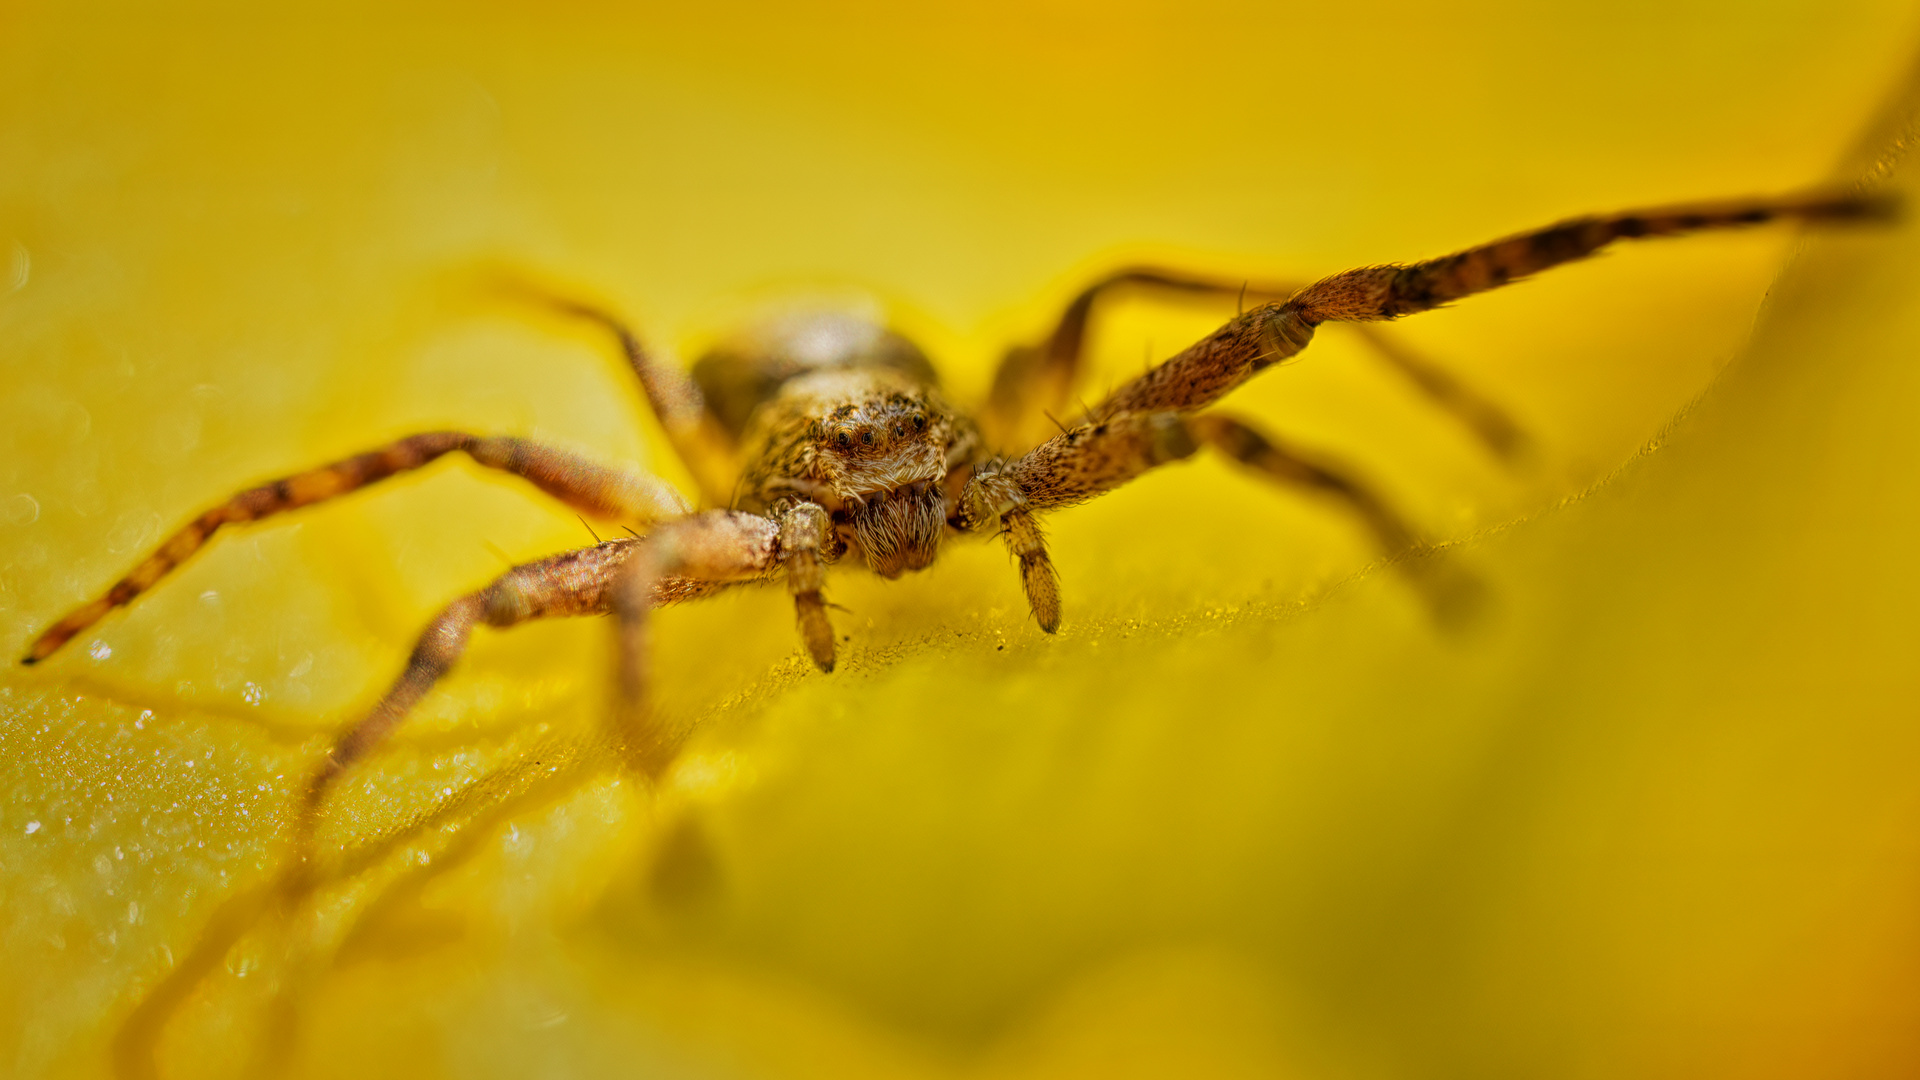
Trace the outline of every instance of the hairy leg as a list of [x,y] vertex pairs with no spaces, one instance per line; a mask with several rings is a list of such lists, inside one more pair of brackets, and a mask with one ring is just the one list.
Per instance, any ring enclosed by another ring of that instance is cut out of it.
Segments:
[[536,292],[534,296],[563,313],[594,322],[612,335],[636,376],[649,403],[672,448],[698,484],[703,502],[710,507],[729,505],[737,472],[730,438],[709,413],[700,390],[687,373],[660,363],[648,353],[635,333],[618,317],[597,306]]
[[[1111,294],[1131,288],[1198,294],[1239,293],[1242,286],[1159,268],[1142,266],[1122,269],[1093,281],[1071,299],[1048,335],[1038,344],[1010,347],[998,368],[979,421],[991,445],[1002,447],[1032,445],[1028,436],[1035,418],[1064,414],[1081,376],[1089,322],[1097,303]],[[1279,299],[1292,294],[1294,286],[1247,289],[1255,300]]]
[[775,515],[779,525],[778,539],[781,560],[785,568],[788,588],[795,601],[798,627],[806,649],[820,671],[832,672],[835,661],[834,635],[822,594],[826,557],[831,541],[831,523],[828,513],[817,504],[801,502]]
[[36,638],[23,662],[37,663],[114,609],[129,604],[201,548],[225,525],[249,522],[344,495],[394,475],[418,469],[448,453],[462,450],[480,464],[520,476],[568,505],[595,516],[642,525],[682,515],[689,509],[683,497],[665,482],[642,473],[608,467],[551,447],[512,437],[481,437],[459,432],[432,432],[405,438],[384,447],[246,490],[200,515],[170,537],[104,595],[70,613]]
[[1106,422],[1085,424],[1050,441],[1026,457],[985,466],[975,475],[962,499],[962,528],[990,528],[997,520],[1011,552],[1020,559],[1023,584],[1034,619],[1047,632],[1056,630],[1061,616],[1058,584],[1035,515],[1092,499],[1158,466],[1188,458],[1205,445],[1271,481],[1326,497],[1366,527],[1385,556],[1397,557],[1422,546],[1417,534],[1372,488],[1322,456],[1286,446],[1238,419],[1215,413],[1192,416],[1169,410],[1144,414],[1128,414]]
[[[298,826],[303,856],[327,793],[340,776],[380,745],[463,655],[475,625],[507,628],[533,619],[603,614],[612,611],[611,588],[644,542],[625,538],[515,566],[482,589],[457,599],[437,614],[423,631],[398,678],[367,715],[341,733],[303,790]],[[650,582],[654,604],[678,602],[713,593],[723,584],[682,575],[663,575]]]
[[734,511],[708,511],[664,525],[646,537],[613,586],[613,609],[618,618],[616,649],[619,674],[615,721],[619,725],[631,767],[648,776],[657,775],[670,762],[674,748],[651,719],[651,610],[658,602],[657,581],[670,576],[714,582],[741,581],[767,577],[784,569],[795,601],[800,632],[808,652],[822,670],[831,670],[834,658],[832,630],[820,594],[820,566],[827,552],[827,516],[816,504],[801,502],[781,509],[772,517]]
[[1362,267],[1321,279],[1285,300],[1246,312],[1206,338],[1121,387],[1092,409],[1089,418],[1172,409],[1191,412],[1212,403],[1257,373],[1296,355],[1309,343],[1316,327],[1326,321],[1384,321],[1431,309],[1589,255],[1616,239],[1675,235],[1703,229],[1745,226],[1774,220],[1849,221],[1886,219],[1893,207],[1887,200],[1867,196],[1825,194],[1665,208],[1577,219],[1418,263]]
[[[1038,345],[1016,346],[1008,351],[996,373],[981,423],[992,446],[1029,447],[1051,431],[1035,421],[1066,414],[1073,390],[1081,378],[1089,320],[1099,301],[1119,291],[1134,290],[1264,303],[1289,297],[1301,290],[1297,283],[1237,281],[1142,265],[1117,271],[1093,282],[1070,301],[1050,334]],[[1523,431],[1502,408],[1414,350],[1369,327],[1356,327],[1367,348],[1406,377],[1429,402],[1453,416],[1498,457],[1511,461],[1519,456],[1527,443]]]

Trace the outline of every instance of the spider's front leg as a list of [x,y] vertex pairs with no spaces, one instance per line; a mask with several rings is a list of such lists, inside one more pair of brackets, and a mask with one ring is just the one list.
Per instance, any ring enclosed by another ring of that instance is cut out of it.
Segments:
[[[603,614],[613,609],[612,590],[645,541],[624,538],[516,566],[480,590],[457,599],[440,611],[422,632],[401,674],[368,714],[339,735],[303,791],[296,824],[296,852],[303,863],[327,796],[342,775],[386,740],[416,704],[453,668],[468,646],[473,629],[480,624],[502,629],[535,619]],[[652,580],[653,603],[680,602],[713,593],[725,583],[678,574]]]
[[368,486],[421,468],[452,452],[464,452],[480,465],[522,477],[546,493],[583,512],[618,521],[645,524],[686,513],[688,503],[671,486],[649,475],[597,463],[526,439],[445,431],[413,435],[374,450],[242,491],[189,521],[101,597],[70,612],[36,638],[22,662],[33,665],[53,655],[67,642],[117,608],[127,606],[205,546],[223,527],[252,522],[343,496]]
[[784,568],[804,645],[820,670],[831,671],[834,663],[833,633],[821,594],[825,556],[830,552],[829,519],[823,507],[802,501],[777,511],[772,517],[737,511],[707,511],[661,526],[643,540],[612,586],[612,607],[617,617],[618,698],[614,713],[630,766],[647,776],[657,775],[671,759],[673,748],[650,720],[652,668],[650,610],[661,601],[661,582],[676,580],[727,582],[764,578]]
[[[1113,391],[1075,428],[1050,439],[1021,458],[988,463],[966,485],[953,524],[966,529],[1000,528],[1018,557],[1031,608],[1042,629],[1055,630],[1059,620],[1058,586],[1033,514],[1095,497],[1160,464],[1191,455],[1200,445],[1211,445],[1274,479],[1331,494],[1367,523],[1388,552],[1411,546],[1413,534],[1365,486],[1324,464],[1283,448],[1246,425],[1221,416],[1190,417],[1257,374],[1302,352],[1323,322],[1378,322],[1426,311],[1592,254],[1616,240],[1671,236],[1707,229],[1741,227],[1782,219],[1816,222],[1884,221],[1897,209],[1889,199],[1870,195],[1819,193],[1802,196],[1671,207],[1576,219],[1422,262],[1362,267],[1325,277],[1284,300],[1245,312],[1211,335]],[[1066,325],[1074,356],[1084,312],[1070,311]],[[1435,594],[1444,616],[1453,598]]]
[[[1207,297],[1265,304],[1299,294],[1300,285],[1211,277],[1163,267],[1143,266],[1119,270],[1093,282],[1070,301],[1051,332],[1039,344],[1011,347],[997,369],[988,399],[979,419],[992,446],[1028,446],[1045,437],[1052,424],[1035,422],[1066,413],[1074,390],[1082,378],[1090,322],[1097,305],[1107,297],[1130,291],[1158,297]],[[1372,327],[1356,323],[1355,332],[1368,350],[1400,372],[1429,403],[1454,417],[1496,456],[1512,463],[1525,455],[1529,441],[1523,430],[1502,407],[1424,355]]]
[[1300,353],[1309,344],[1316,328],[1326,322],[1384,322],[1441,307],[1468,296],[1505,286],[1555,266],[1583,259],[1619,240],[1675,236],[1703,230],[1745,227],[1778,220],[1836,223],[1886,221],[1898,209],[1889,198],[1865,195],[1821,193],[1813,195],[1670,207],[1575,219],[1420,262],[1360,267],[1325,277],[1295,292],[1287,300],[1249,310],[1204,339],[1112,392],[1088,413],[1087,419],[1163,410],[1193,411],[1209,405],[1253,376]]

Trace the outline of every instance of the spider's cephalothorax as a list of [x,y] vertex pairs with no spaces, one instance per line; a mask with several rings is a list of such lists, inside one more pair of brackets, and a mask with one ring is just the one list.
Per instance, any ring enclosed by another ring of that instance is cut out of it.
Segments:
[[[1010,350],[974,420],[945,400],[929,360],[905,338],[860,319],[836,315],[794,316],[768,323],[713,350],[688,373],[654,362],[622,322],[600,308],[546,297],[552,305],[605,327],[621,345],[661,426],[698,487],[702,511],[662,480],[512,437],[434,431],[248,490],[192,519],[100,598],[71,612],[33,641],[26,662],[42,661],[85,628],[147,590],[222,528],[332,498],[460,450],[482,465],[516,474],[579,510],[642,530],[635,535],[515,567],[484,588],[450,603],[425,629],[398,680],[368,716],[345,729],[302,791],[298,846],[303,853],[332,780],[377,745],[460,656],[476,623],[503,627],[539,617],[612,613],[618,618],[621,666],[616,719],[633,768],[656,773],[672,753],[646,722],[648,610],[750,581],[782,580],[794,600],[803,645],[822,670],[832,670],[836,643],[823,596],[825,566],[850,552],[887,578],[929,566],[946,540],[965,533],[1002,537],[1016,558],[1032,616],[1049,633],[1059,626],[1061,597],[1036,516],[1104,494],[1148,470],[1210,447],[1268,480],[1317,493],[1361,523],[1390,557],[1419,546],[1418,534],[1351,472],[1208,407],[1252,376],[1304,350],[1320,324],[1380,322],[1434,308],[1590,254],[1612,241],[1790,218],[1827,221],[1885,217],[1889,203],[1860,195],[1812,194],[1580,218],[1422,262],[1351,269],[1298,288],[1212,279],[1151,268],[1129,269],[1096,281],[1073,299],[1043,341]],[[1202,340],[1115,390],[1055,434],[1045,427],[1072,398],[1089,318],[1102,296],[1119,289],[1239,295],[1262,301]],[[1367,330],[1367,341],[1499,456],[1512,456],[1524,440],[1502,410],[1406,349]],[[1402,560],[1439,609],[1446,599],[1428,560]]]
[[702,358],[691,371],[713,418],[738,417],[739,446],[745,463],[731,506],[764,515],[803,500],[819,505],[830,517],[834,534],[821,555],[829,562],[852,548],[874,572],[890,578],[931,565],[948,524],[949,508],[981,443],[973,424],[956,412],[939,391],[934,370],[906,338],[849,315],[831,312],[783,317]]

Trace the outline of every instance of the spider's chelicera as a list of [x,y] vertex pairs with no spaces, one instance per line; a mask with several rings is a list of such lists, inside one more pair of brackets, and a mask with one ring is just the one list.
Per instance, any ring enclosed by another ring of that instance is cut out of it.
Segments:
[[[343,732],[304,788],[300,831],[306,837],[334,780],[381,741],[460,656],[476,623],[502,627],[541,617],[613,613],[621,636],[619,719],[630,765],[655,774],[672,752],[647,733],[647,612],[654,606],[702,597],[739,582],[782,579],[793,598],[804,648],[823,671],[834,667],[835,639],[822,590],[825,567],[852,558],[887,578],[930,566],[944,544],[964,534],[1001,537],[1016,558],[1032,615],[1043,630],[1054,632],[1062,618],[1059,588],[1039,524],[1040,515],[1097,497],[1152,469],[1211,447],[1269,480],[1319,492],[1363,522],[1388,556],[1416,548],[1420,539],[1369,487],[1320,455],[1289,447],[1234,416],[1204,409],[1262,370],[1299,354],[1323,322],[1381,322],[1430,309],[1592,253],[1612,241],[1791,218],[1828,221],[1884,217],[1891,205],[1867,196],[1823,194],[1672,208],[1577,219],[1423,262],[1352,269],[1299,288],[1250,286],[1154,269],[1128,269],[1081,291],[1041,344],[1010,350],[978,415],[963,413],[944,396],[928,358],[900,334],[843,315],[789,316],[713,350],[685,374],[654,362],[622,322],[600,309],[566,300],[551,303],[608,329],[621,345],[670,441],[697,481],[702,510],[661,480],[518,438],[435,431],[245,491],[192,520],[103,596],[63,618],[34,641],[25,662],[38,663],[116,607],[128,604],[205,544],[219,528],[327,500],[460,450],[482,465],[515,474],[582,512],[633,526],[642,533],[520,565],[440,611],[423,633],[398,679],[370,714]],[[1249,296],[1265,301],[1119,388],[1054,433],[1050,420],[1071,397],[1089,316],[1100,297],[1120,288]],[[1514,453],[1520,433],[1497,408],[1406,350],[1370,334],[1367,339],[1498,454]]]

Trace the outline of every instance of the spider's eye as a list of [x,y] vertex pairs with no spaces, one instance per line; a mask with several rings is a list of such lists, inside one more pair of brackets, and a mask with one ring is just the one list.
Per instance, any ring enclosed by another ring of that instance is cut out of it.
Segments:
[[870,429],[861,431],[860,440],[865,445],[871,445],[875,439],[873,433]]
[[927,424],[927,419],[925,415],[921,413],[916,413],[912,418],[912,425],[916,431],[924,430]]
[[846,431],[842,430],[833,437],[833,445],[837,448],[843,450],[849,448],[852,444],[852,438]]

